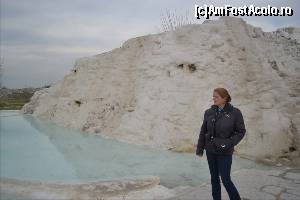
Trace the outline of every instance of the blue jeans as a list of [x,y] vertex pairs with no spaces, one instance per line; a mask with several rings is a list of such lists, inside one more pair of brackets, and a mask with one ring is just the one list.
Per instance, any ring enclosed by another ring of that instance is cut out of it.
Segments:
[[213,199],[214,200],[221,200],[221,187],[220,183],[219,174],[220,174],[222,181],[223,184],[226,189],[227,192],[230,199],[231,200],[239,200],[241,199],[239,194],[236,188],[231,179],[230,173],[231,169],[232,159],[232,155],[224,155],[216,154],[209,152],[206,151],[206,154],[210,172],[211,176],[212,193]]

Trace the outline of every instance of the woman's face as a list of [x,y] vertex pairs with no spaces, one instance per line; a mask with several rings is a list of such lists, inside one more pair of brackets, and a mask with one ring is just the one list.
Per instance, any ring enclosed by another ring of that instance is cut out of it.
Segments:
[[213,97],[214,105],[220,106],[224,104],[225,104],[226,100],[226,98],[222,98],[218,93],[214,91],[213,93]]

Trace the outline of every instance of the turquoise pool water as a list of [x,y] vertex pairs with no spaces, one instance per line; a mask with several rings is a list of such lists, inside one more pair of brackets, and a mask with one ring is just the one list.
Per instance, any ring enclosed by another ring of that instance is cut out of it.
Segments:
[[[40,120],[28,115],[19,114],[17,111],[0,111],[0,176],[3,177],[31,180],[64,181],[70,182],[96,180],[111,180],[148,175],[153,175],[161,177],[161,184],[170,188],[181,185],[189,185],[193,186],[198,185],[210,178],[206,157],[199,158],[192,153],[177,153],[153,149],[124,143],[94,135],[74,130],[67,129],[52,123]],[[232,172],[241,168],[264,167],[252,161],[245,159],[238,158],[234,156],[232,166]]]

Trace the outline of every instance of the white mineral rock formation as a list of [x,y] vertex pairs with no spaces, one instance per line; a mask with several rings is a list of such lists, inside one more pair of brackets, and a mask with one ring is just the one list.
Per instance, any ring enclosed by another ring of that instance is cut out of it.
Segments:
[[129,39],[119,48],[94,56],[77,60],[71,73],[50,87],[36,92],[29,103],[22,108],[23,113],[30,113],[39,118],[50,120],[64,126],[74,128],[131,143],[178,151],[194,152],[203,118],[204,111],[212,105],[212,94],[213,88],[224,87],[228,89],[232,97],[232,104],[242,111],[245,121],[247,131],[245,137],[235,148],[236,153],[257,159],[266,158],[272,158],[287,155],[299,156],[300,140],[300,41],[300,28],[283,28],[273,32],[264,32],[259,28],[251,26],[241,19],[232,17],[223,17],[215,21],[206,21],[202,24],[187,25],[172,31]]

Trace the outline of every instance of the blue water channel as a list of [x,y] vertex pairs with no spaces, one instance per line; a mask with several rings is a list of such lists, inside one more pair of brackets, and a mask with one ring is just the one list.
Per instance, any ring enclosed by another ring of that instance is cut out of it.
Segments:
[[[17,111],[0,111],[0,176],[25,180],[38,180],[71,182],[97,180],[113,180],[151,175],[160,177],[162,185],[171,188],[181,185],[186,185],[195,186],[207,181],[210,179],[208,164],[205,155],[201,158],[197,157],[194,153],[177,153],[169,151],[159,150],[120,142],[115,140],[62,127],[50,122],[34,118],[30,115],[21,114]],[[242,168],[265,167],[250,160],[239,158],[233,155],[232,172]]]

